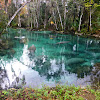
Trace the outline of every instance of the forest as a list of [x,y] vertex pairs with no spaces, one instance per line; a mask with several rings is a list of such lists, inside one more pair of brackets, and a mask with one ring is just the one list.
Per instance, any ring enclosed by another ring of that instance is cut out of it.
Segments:
[[[77,32],[84,33],[89,33],[93,34],[96,33],[100,33],[100,1],[98,0],[31,0],[24,2],[22,2],[18,0],[1,0],[0,3],[0,14],[2,15],[0,18],[0,30],[2,31],[4,28],[9,27],[20,27],[29,29],[34,30],[41,30],[39,29],[46,30],[53,30],[62,31],[67,33],[71,32],[73,33]],[[14,17],[12,21],[11,18],[12,16]],[[15,14],[15,16],[13,16],[13,15]],[[18,13],[17,11],[18,9]]]

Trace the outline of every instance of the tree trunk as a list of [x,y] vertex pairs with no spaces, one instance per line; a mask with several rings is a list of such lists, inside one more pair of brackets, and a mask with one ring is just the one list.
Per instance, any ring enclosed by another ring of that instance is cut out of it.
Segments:
[[31,15],[31,29],[33,28],[33,24],[32,17],[32,13]]
[[47,18],[46,20],[47,16],[47,12],[45,8],[45,13],[44,24],[44,30],[46,28],[47,24]]
[[[34,18],[33,17],[34,24],[34,29],[36,24],[35,23],[35,18]],[[34,14],[33,16],[34,17]]]
[[17,10],[8,22],[7,27],[11,25],[10,24],[17,14],[25,5],[31,2],[31,0],[28,1]]
[[91,6],[90,9],[90,32],[92,30],[91,25],[92,27],[91,20]]
[[83,10],[82,13],[80,17],[79,25],[78,30],[80,32],[81,23],[83,14]]
[[36,6],[39,6],[34,4],[36,3],[34,2],[38,3],[37,0],[35,1],[33,0],[33,5],[34,11],[33,15],[34,19],[34,27],[38,28],[39,26],[37,14],[37,10]]
[[59,9],[57,2],[56,0],[56,3],[57,9],[59,16],[62,29],[63,31],[63,25],[61,15]]
[[5,11],[7,15],[7,8],[8,0],[5,0]]
[[36,24],[36,28],[40,27],[39,26],[38,19],[36,14],[36,10],[34,15],[35,15]]
[[58,30],[57,24],[54,12],[54,9],[53,11],[53,15],[55,22],[56,30]]
[[65,32],[66,24],[66,14],[67,10],[66,12],[66,7],[64,3],[64,30]]
[[21,23],[20,12],[18,15],[18,26],[21,27]]

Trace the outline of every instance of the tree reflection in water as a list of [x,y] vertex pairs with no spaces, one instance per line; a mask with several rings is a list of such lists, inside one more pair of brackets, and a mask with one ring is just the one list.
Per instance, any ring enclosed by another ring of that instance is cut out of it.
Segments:
[[26,84],[25,79],[25,75],[22,75],[22,78],[21,78],[16,75],[15,70],[11,67],[12,76],[12,80],[8,79],[11,77],[8,77],[8,71],[7,73],[8,70],[1,66],[3,65],[1,64],[5,65],[2,63],[0,63],[0,90],[4,89],[13,88],[11,87],[16,88],[18,88]]
[[100,63],[96,63],[98,64],[95,64],[91,72],[91,83],[93,87],[97,89],[98,87],[99,85],[100,87]]
[[[3,70],[0,66],[0,88],[1,90],[3,85],[4,88],[7,88],[8,85],[7,85],[9,82],[8,75],[7,77],[7,72],[4,68]],[[7,81],[8,81],[8,82],[7,83]]]
[[[31,68],[33,69],[37,71],[38,71],[41,76],[45,76],[49,81],[51,79],[56,80],[60,80],[62,75],[63,77],[65,73],[69,74],[74,73],[76,74],[78,78],[84,78],[84,76],[90,75],[90,73],[92,69],[92,67],[90,66],[82,66],[82,65],[78,63],[79,64],[68,65],[63,61],[65,60],[57,59],[59,60],[55,59],[49,59],[48,57],[44,56],[40,58],[39,58],[34,61],[35,65],[34,63],[35,66]],[[45,62],[44,60],[45,58]]]
[[[52,78],[55,80],[58,79],[62,78],[60,76],[62,72],[62,67],[60,63],[57,63],[55,59],[54,60],[50,60],[46,57],[45,56],[39,59],[35,60],[35,64],[36,66],[32,68],[37,71],[38,71],[41,76],[45,76],[48,80]],[[45,58],[45,62],[44,60]]]

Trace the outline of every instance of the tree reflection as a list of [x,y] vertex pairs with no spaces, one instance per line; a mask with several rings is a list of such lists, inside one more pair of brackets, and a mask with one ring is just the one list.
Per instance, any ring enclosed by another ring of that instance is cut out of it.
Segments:
[[18,77],[16,77],[14,81],[11,83],[10,88],[20,88],[26,84],[25,74],[24,76],[23,74],[22,78]]
[[[60,80],[62,75],[63,77],[64,75],[64,73],[68,73],[69,71],[69,74],[74,73],[76,74],[78,78],[84,78],[84,76],[90,75],[91,69],[92,71],[92,67],[91,66],[87,66],[77,63],[78,64],[67,65],[65,61],[64,63],[65,60],[58,59],[60,60],[54,59],[50,59],[47,57],[42,57],[37,59],[33,62],[35,62],[35,66],[31,68],[33,69],[37,71],[38,71],[41,76],[45,76],[49,81],[51,79],[56,80]],[[44,61],[45,58],[45,63]]]
[[98,64],[95,64],[91,72],[91,80],[92,86],[96,87],[94,88],[98,88],[99,85],[100,87],[100,63],[96,63]]
[[26,84],[25,80],[26,82],[25,77],[25,75],[22,75],[22,77],[18,77],[16,74],[15,70],[11,67],[11,73],[10,73],[12,76],[12,80],[11,78],[10,80],[11,77],[8,76],[9,73],[6,71],[9,71],[4,68],[0,67],[0,90],[5,89],[12,88],[12,87],[16,88],[21,87]]
[[[20,76],[16,75],[16,71],[11,67],[12,75],[14,77],[11,77],[15,79],[13,81],[10,85],[10,87],[18,88],[24,86],[26,83],[25,75],[22,75],[22,77],[19,75]],[[21,72],[20,73],[21,75]]]
[[[37,71],[38,71],[41,76],[45,76],[48,80],[52,78],[55,80],[55,79],[59,79],[62,77],[60,77],[62,70],[61,71],[62,68],[60,63],[57,63],[55,59],[52,60],[47,58],[48,57],[40,57],[42,58],[37,58],[39,59],[35,60],[35,64],[36,66],[32,68]],[[45,58],[45,62],[44,60]]]
[[[8,85],[7,84],[9,84],[9,80],[8,77],[7,72],[4,68],[3,70],[0,66],[0,91],[3,87],[6,88],[7,88]],[[5,82],[6,80],[6,83]]]
[[[74,64],[71,66],[72,65],[68,66],[67,66],[66,70],[70,72],[70,73],[74,73],[78,75],[76,76],[79,78],[84,78],[84,76],[90,75],[90,73],[92,69],[92,67],[90,66],[83,66],[79,64]],[[68,68],[68,69],[67,70],[67,68]]]

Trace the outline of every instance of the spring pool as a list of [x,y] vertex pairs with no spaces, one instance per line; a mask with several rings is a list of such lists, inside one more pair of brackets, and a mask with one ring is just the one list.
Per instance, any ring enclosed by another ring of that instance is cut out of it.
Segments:
[[[53,33],[49,31],[28,31],[24,29],[8,29],[8,34],[5,34],[1,37],[4,39],[9,39],[14,45],[6,51],[5,55],[0,55],[0,85],[1,89],[3,89],[13,87],[18,87],[22,86],[27,87],[36,87],[40,88],[43,85],[51,86],[55,86],[57,84],[69,84],[67,85],[73,84],[76,86],[81,85],[85,86],[94,83],[91,77],[93,76],[92,72],[94,64],[96,63],[100,63],[100,40],[85,38],[73,35],[68,35]],[[31,54],[28,48],[32,46],[33,45],[33,43],[36,48],[36,49],[35,53]],[[1,53],[0,54],[2,54],[3,50]]]

